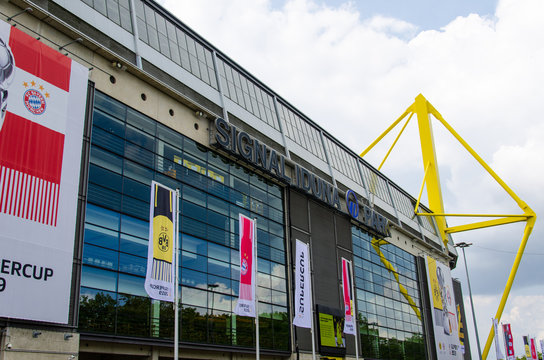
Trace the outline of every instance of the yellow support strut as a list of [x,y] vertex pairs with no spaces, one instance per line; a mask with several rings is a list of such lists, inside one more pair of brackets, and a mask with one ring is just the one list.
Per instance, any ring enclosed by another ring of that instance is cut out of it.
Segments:
[[[380,165],[380,169],[388,157],[411,118],[413,114],[417,114],[421,148],[425,173],[414,211],[416,216],[431,216],[435,218],[440,237],[444,244],[446,255],[449,234],[459,232],[513,223],[522,221],[526,221],[526,225],[522,239],[505,287],[495,318],[500,321],[510,291],[529,237],[536,221],[536,215],[533,210],[512,191],[505,183],[446,121],[442,116],[420,93],[412,105],[366,149],[360,154],[361,158],[366,154],[408,115],[410,116],[403,127]],[[449,214],[445,212],[443,202],[432,128],[431,115],[437,119],[491,176],[517,204],[524,214]],[[470,217],[485,217],[498,219],[476,222],[452,227],[448,227],[446,220],[447,216]],[[429,206],[432,213],[419,213],[418,209],[423,190],[426,184]],[[487,358],[494,336],[494,329],[492,326],[482,355],[483,360]]]

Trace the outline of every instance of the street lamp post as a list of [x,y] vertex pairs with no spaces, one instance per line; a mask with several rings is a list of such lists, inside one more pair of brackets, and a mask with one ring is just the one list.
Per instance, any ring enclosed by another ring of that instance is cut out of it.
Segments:
[[482,360],[482,358],[479,337],[477,327],[474,307],[469,276],[465,253],[465,248],[470,246],[473,244],[471,243],[461,242],[454,245],[456,247],[458,247],[462,249],[465,267],[467,279],[467,282],[469,290],[469,294],[473,319],[475,330],[477,344],[479,359]]

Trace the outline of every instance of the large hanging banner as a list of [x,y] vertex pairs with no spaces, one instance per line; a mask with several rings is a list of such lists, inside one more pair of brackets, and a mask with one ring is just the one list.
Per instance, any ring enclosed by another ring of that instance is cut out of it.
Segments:
[[308,245],[297,239],[296,244],[295,273],[295,305],[294,309],[295,313],[293,324],[295,326],[305,328],[312,328],[312,298],[311,285],[310,262]]
[[241,316],[256,317],[255,304],[255,282],[256,278],[255,269],[255,221],[241,214],[240,213],[239,220],[240,254],[240,269],[239,292],[239,297],[236,305],[234,309],[234,313]]
[[153,299],[171,302],[174,302],[175,280],[175,247],[177,239],[175,226],[177,214],[177,196],[175,191],[152,180],[151,187],[149,237],[147,267],[145,283],[145,289],[148,295]]
[[449,267],[438,262],[431,257],[427,257],[427,271],[428,289],[432,305],[432,309],[431,313],[433,321],[435,338],[435,344],[438,360],[463,359],[459,339],[459,333],[453,286]]
[[88,75],[88,69],[7,23],[0,20],[0,317],[23,319],[66,324],[68,319],[81,155]]
[[355,323],[354,300],[352,289],[352,281],[351,262],[344,258],[342,258],[342,276],[343,294],[345,314],[344,329],[344,334],[349,334],[356,335]]

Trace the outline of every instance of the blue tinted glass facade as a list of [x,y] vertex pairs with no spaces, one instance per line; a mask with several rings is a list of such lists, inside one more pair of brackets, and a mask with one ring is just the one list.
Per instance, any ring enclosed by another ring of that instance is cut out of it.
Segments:
[[80,296],[79,331],[167,339],[173,339],[173,312],[171,304],[149,299],[144,290],[149,224],[150,181],[154,180],[181,192],[179,226],[180,249],[181,301],[180,317],[181,341],[185,342],[254,348],[254,323],[251,318],[238,317],[231,312],[237,299],[239,271],[238,217],[240,213],[257,219],[258,257],[258,288],[260,320],[261,348],[289,351],[289,319],[288,315],[283,196],[281,188],[174,131],[97,91],[94,103]]
[[363,357],[377,359],[400,359],[413,360],[425,358],[425,350],[421,303],[415,256],[383,240],[378,240],[359,228],[352,226],[352,233],[355,283],[360,336]]

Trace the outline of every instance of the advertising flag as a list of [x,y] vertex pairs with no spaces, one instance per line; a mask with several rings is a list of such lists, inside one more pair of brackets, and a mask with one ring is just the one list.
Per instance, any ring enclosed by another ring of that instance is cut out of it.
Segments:
[[68,319],[78,192],[82,142],[88,80],[88,69],[15,27],[0,20],[0,265],[0,317],[14,318],[67,324]]
[[526,358],[529,359],[531,358],[531,351],[529,343],[529,337],[527,336],[523,336],[524,348],[525,348]]
[[514,348],[513,343],[513,339],[511,331],[511,325],[509,324],[502,324],[503,330],[505,344],[506,352],[506,359],[509,360],[515,360]]
[[256,317],[255,304],[255,232],[255,221],[241,214],[240,213],[239,218],[240,258],[240,269],[239,292],[239,298],[234,309],[234,313],[241,316]]
[[537,352],[536,347],[536,343],[535,338],[531,338],[530,341],[530,347],[531,355],[531,359],[536,360],[538,360]]
[[296,242],[295,275],[295,316],[293,321],[293,325],[304,328],[311,328],[312,322],[312,303],[311,280],[310,267],[309,248],[307,244],[297,239]]
[[502,351],[501,342],[499,341],[498,326],[498,322],[496,318],[492,318],[492,323],[494,328],[495,338],[494,337],[496,356],[497,360],[505,360],[505,357]]
[[177,196],[175,191],[152,180],[151,187],[149,237],[147,267],[145,283],[145,289],[148,295],[154,299],[163,301],[174,302],[175,280],[175,247],[177,239],[175,225],[177,214]]
[[352,291],[352,283],[351,262],[344,258],[342,258],[342,272],[343,294],[345,312],[344,333],[349,334],[356,335],[355,322],[355,316],[353,303],[354,299]]
[[427,275],[429,296],[432,308],[431,313],[433,323],[437,356],[439,360],[446,360],[463,359],[459,337],[459,333],[452,279],[449,267],[427,256]]
[[544,353],[544,342],[543,340],[539,340],[541,348],[541,351],[543,355]]

